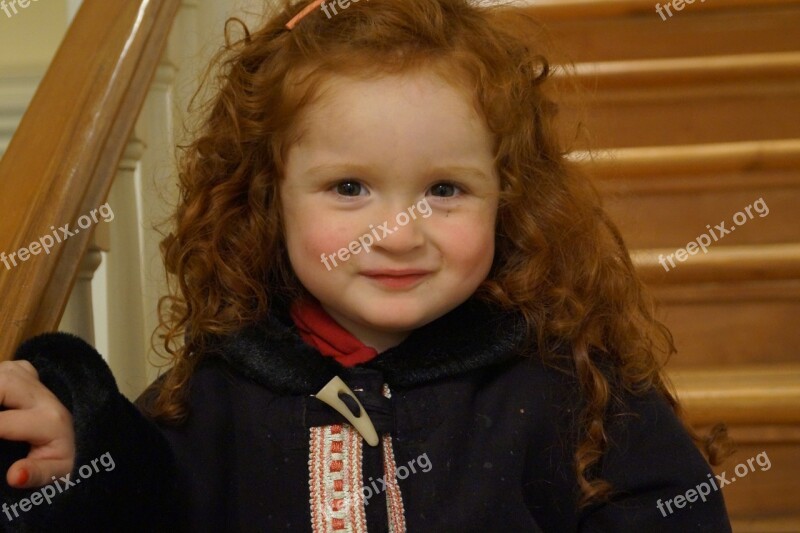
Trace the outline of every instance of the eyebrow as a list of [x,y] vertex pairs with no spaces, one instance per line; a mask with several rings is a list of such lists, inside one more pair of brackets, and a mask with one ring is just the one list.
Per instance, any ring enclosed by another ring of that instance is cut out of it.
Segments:
[[308,173],[318,173],[323,171],[336,173],[338,174],[343,173],[343,174],[355,172],[356,173],[365,173],[368,171],[368,167],[359,164],[351,163],[340,163],[336,164],[323,164],[314,166],[307,170]]
[[[352,163],[338,163],[336,164],[325,164],[317,165],[307,170],[308,173],[331,172],[339,174],[357,173],[358,174],[367,174],[371,171],[368,166]],[[477,179],[489,179],[486,173],[476,167],[451,165],[452,166],[439,166],[429,169],[427,173],[429,175],[445,174],[450,175],[462,175]]]

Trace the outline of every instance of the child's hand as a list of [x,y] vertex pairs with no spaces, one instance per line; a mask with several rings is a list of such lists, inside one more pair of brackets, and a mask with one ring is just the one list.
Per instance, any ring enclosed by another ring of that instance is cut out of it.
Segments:
[[27,360],[0,362],[0,404],[6,410],[0,411],[0,439],[29,442],[31,446],[28,456],[14,463],[7,472],[6,479],[10,486],[18,488],[30,488],[42,486],[52,482],[52,476],[64,476],[72,471],[75,459],[75,441],[73,423],[71,414],[50,390],[39,381],[38,372]]

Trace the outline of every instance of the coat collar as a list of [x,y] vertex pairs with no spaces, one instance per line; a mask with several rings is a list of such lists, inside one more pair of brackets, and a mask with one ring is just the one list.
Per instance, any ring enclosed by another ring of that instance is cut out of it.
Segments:
[[[390,387],[407,387],[493,365],[516,357],[525,332],[525,325],[520,314],[501,310],[473,297],[442,317],[416,330],[399,345],[383,352],[373,359],[352,368],[378,370]],[[289,316],[287,305],[277,304],[267,319],[227,337],[219,338],[213,342],[211,351],[220,356],[240,372],[261,385],[280,393],[314,394],[335,375],[345,376],[351,371],[303,342]]]

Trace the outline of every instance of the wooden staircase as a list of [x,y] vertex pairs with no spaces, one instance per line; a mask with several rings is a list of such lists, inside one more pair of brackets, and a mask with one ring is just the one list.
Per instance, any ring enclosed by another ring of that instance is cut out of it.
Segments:
[[[623,231],[638,268],[662,303],[663,318],[674,333],[679,351],[670,364],[671,376],[694,424],[701,428],[725,420],[740,448],[718,471],[728,471],[765,450],[772,465],[723,488],[736,532],[800,532],[800,287],[800,0],[711,0],[689,4],[665,21],[655,13],[655,0],[533,0],[524,10],[545,21],[561,47],[556,63],[572,62],[579,93],[564,93],[564,135],[571,137],[579,120],[589,133],[571,155],[585,165],[605,197],[607,210]],[[52,220],[67,222],[104,202],[153,77],[180,0],[86,0],[0,163],[0,250],[15,250],[50,232]],[[0,277],[1,357],[8,357],[23,339],[57,326],[89,243],[90,231],[57,247],[47,261],[33,261]],[[666,272],[659,260],[760,199],[770,208],[767,217],[755,216],[723,239]]]
[[[606,209],[620,227],[639,270],[661,302],[661,316],[675,335],[678,352],[667,367],[694,424],[702,430],[719,421],[726,422],[739,449],[717,472],[727,471],[730,480],[737,465],[766,451],[772,465],[723,488],[735,532],[800,532],[800,231],[800,1],[748,1],[718,0],[686,5],[665,21],[655,13],[655,1],[628,0],[534,1],[525,9],[546,23],[562,53],[556,58],[572,76],[563,75],[564,136],[573,139],[578,122],[587,134],[580,137],[572,156],[588,169],[605,198]],[[707,247],[666,269],[659,261],[724,221],[730,230],[734,216],[760,199],[768,214],[756,214]]]

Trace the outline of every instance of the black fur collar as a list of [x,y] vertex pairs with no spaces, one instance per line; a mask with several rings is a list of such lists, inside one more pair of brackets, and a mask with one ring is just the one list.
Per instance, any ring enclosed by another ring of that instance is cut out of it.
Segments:
[[[415,331],[399,345],[381,353],[371,361],[356,366],[381,371],[389,387],[404,387],[462,373],[501,362],[517,356],[525,329],[520,315],[502,311],[473,297],[449,313]],[[287,307],[276,309],[265,322],[244,329],[232,336],[219,339],[212,351],[226,360],[244,375],[277,392],[311,394],[316,392],[335,375],[342,375],[348,371],[331,358],[323,356],[312,347],[303,342],[289,317]]]

